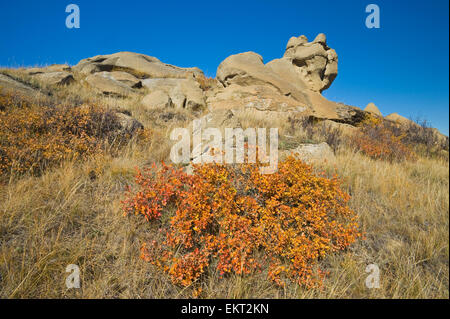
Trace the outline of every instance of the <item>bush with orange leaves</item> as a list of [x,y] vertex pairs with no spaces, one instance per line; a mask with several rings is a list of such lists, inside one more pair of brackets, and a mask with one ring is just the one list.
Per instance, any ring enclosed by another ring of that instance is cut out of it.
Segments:
[[154,166],[137,173],[135,189],[129,188],[123,204],[124,214],[142,215],[158,230],[152,240],[142,245],[141,257],[167,273],[175,284],[190,286],[208,275],[208,271],[215,267],[223,277],[230,274],[246,275],[264,271],[269,279],[283,287],[290,281],[309,287],[320,286],[324,273],[319,268],[317,262],[331,253],[345,249],[361,235],[358,229],[357,216],[348,206],[349,195],[340,189],[340,180],[335,176],[330,179],[313,173],[312,168],[296,158],[289,157],[280,163],[277,173],[262,176],[256,164],[223,165],[219,164],[206,164],[194,165],[194,173],[190,176],[181,169],[164,165],[159,169]]
[[389,124],[378,118],[370,117],[361,123],[360,130],[351,137],[350,141],[350,145],[364,154],[374,159],[393,161],[415,160],[416,157],[411,147],[404,143],[403,140],[407,134],[401,129],[393,124]]
[[75,107],[59,105],[53,106],[42,106],[34,105],[32,101],[26,98],[12,94],[0,94],[0,174],[4,177],[14,174],[22,174],[28,172],[34,174],[40,173],[48,166],[65,160],[82,158],[99,151],[107,139],[118,138],[113,134],[120,128],[120,124],[114,113],[104,110],[100,107]]

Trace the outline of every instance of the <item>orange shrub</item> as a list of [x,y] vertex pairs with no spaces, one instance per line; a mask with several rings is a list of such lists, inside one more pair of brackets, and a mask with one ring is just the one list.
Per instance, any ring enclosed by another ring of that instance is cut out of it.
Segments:
[[154,166],[136,174],[136,189],[129,188],[123,204],[124,214],[143,215],[158,231],[151,241],[142,245],[141,257],[169,274],[174,283],[189,286],[207,274],[207,270],[214,266],[222,276],[232,273],[245,275],[265,270],[269,279],[282,286],[291,281],[310,287],[319,285],[324,274],[317,266],[317,261],[331,253],[345,249],[360,236],[355,214],[348,206],[349,195],[342,191],[337,176],[330,179],[313,174],[311,167],[291,156],[279,163],[279,171],[270,175],[261,175],[257,164],[226,165],[214,164],[194,165],[194,173],[188,176],[183,170],[164,165],[159,169]]
[[49,165],[58,163],[64,160],[81,158],[99,151],[103,142],[109,139],[121,127],[114,114],[97,107],[41,106],[34,105],[29,101],[7,94],[0,97],[0,171],[3,177],[12,174],[21,174],[26,172],[39,173]]
[[398,128],[384,123],[381,119],[375,118],[370,118],[362,123],[360,131],[353,135],[349,143],[355,148],[364,154],[374,159],[393,161],[415,160],[415,155],[410,147],[404,143],[405,133]]

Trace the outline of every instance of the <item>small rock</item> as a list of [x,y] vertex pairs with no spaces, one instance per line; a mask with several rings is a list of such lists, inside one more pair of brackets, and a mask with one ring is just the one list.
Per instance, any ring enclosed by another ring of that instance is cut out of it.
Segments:
[[325,160],[334,159],[335,155],[333,151],[327,143],[323,142],[319,144],[300,144],[297,148],[285,151],[285,155],[292,155],[297,156],[301,159],[307,162],[314,160]]

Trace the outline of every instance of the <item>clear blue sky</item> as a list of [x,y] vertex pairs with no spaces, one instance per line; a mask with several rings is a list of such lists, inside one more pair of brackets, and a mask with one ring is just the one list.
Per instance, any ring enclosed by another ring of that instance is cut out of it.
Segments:
[[[316,0],[270,1],[266,0],[188,1],[128,1],[100,0],[8,1],[2,0],[0,4],[0,66],[27,66],[67,62],[73,64],[86,57],[123,51],[134,51],[154,56],[165,62],[180,66],[197,66],[210,76],[214,76],[219,63],[231,54],[248,51],[254,51],[262,55],[265,62],[282,56],[289,37],[304,34],[311,40],[321,31],[327,35],[329,46],[335,49],[339,56],[339,74],[332,86],[324,94],[328,99],[362,107],[373,101],[385,115],[395,111],[407,117],[425,117],[442,132],[448,135],[449,129],[449,0]],[[81,29],[67,29],[65,25],[65,7],[72,2],[80,6],[81,13]],[[367,29],[365,25],[365,6],[371,3],[378,4],[381,12],[381,29]]]

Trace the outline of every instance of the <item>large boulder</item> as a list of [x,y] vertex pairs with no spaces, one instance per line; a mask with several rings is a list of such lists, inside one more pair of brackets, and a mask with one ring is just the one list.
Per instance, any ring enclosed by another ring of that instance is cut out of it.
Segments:
[[312,42],[308,42],[307,38],[303,35],[297,38],[293,37],[289,41],[283,58],[288,60],[293,65],[294,69],[310,90],[318,92],[321,92],[329,87],[337,76],[338,70],[338,57],[335,51],[327,46],[326,41],[326,36],[323,34],[319,34]]
[[161,90],[157,90],[152,92],[145,96],[141,102],[142,105],[148,110],[150,110],[158,108],[167,108],[173,106],[172,102],[168,94],[165,92]]
[[262,57],[260,55],[253,52],[246,52],[230,56],[219,65],[216,73],[217,79],[226,87],[232,84],[243,86],[257,85],[262,86],[273,86],[279,95],[289,96],[293,98],[303,105],[307,105],[307,98],[301,89],[292,84],[287,80],[275,73],[271,68],[264,65]]
[[[261,56],[253,52],[247,52],[230,56],[221,63],[217,70],[217,79],[224,86],[215,90],[214,94],[208,96],[208,105],[212,108],[237,108],[249,105],[258,105],[257,109],[262,109],[259,105],[263,104],[265,109],[273,111],[291,111],[302,110],[303,115],[310,115],[318,118],[335,120],[349,123],[354,120],[348,118],[359,112],[345,108],[350,112],[342,112],[342,106],[323,97],[321,92],[330,86],[337,74],[337,56],[335,51],[327,46],[325,35],[319,34],[314,41],[308,42],[306,36],[294,37],[289,40],[284,56],[264,64]],[[270,101],[270,107],[263,101]]]
[[86,77],[85,80],[86,83],[95,90],[106,95],[119,96],[121,97],[130,95],[133,91],[129,86],[108,76],[107,74],[92,74]]
[[364,111],[371,113],[377,116],[381,117],[383,116],[382,114],[376,105],[372,102],[371,102],[365,107]]
[[117,81],[130,87],[131,88],[140,88],[142,87],[142,83],[140,79],[129,73],[121,71],[115,71],[111,72],[100,72],[96,74],[101,76],[109,78],[115,81]]
[[190,75],[195,73],[202,74],[201,70],[197,68],[182,68],[167,64],[162,62],[156,58],[142,54],[130,52],[120,52],[115,54],[105,55],[101,55],[81,60],[77,65],[73,67],[73,70],[86,74],[88,74],[105,71],[109,72],[116,71],[124,71],[132,74],[139,78],[185,78]]
[[147,88],[152,92],[155,91],[163,91],[168,95],[174,107],[181,110],[183,108],[195,111],[204,109],[206,107],[206,103],[204,93],[200,87],[199,83],[192,77],[182,79],[176,78],[156,78],[146,79],[142,81],[143,86]]
[[75,82],[75,80],[72,74],[68,72],[64,71],[59,71],[61,72],[57,72],[39,73],[35,74],[34,77],[43,82],[49,85],[68,85],[74,82]]
[[232,84],[216,91],[215,94],[208,97],[206,102],[211,109],[242,109],[247,108],[256,109],[261,111],[272,110],[283,111],[298,110],[307,111],[308,107],[301,103],[291,97],[281,94],[279,92],[275,87],[268,85],[255,85],[243,86],[236,84]]

